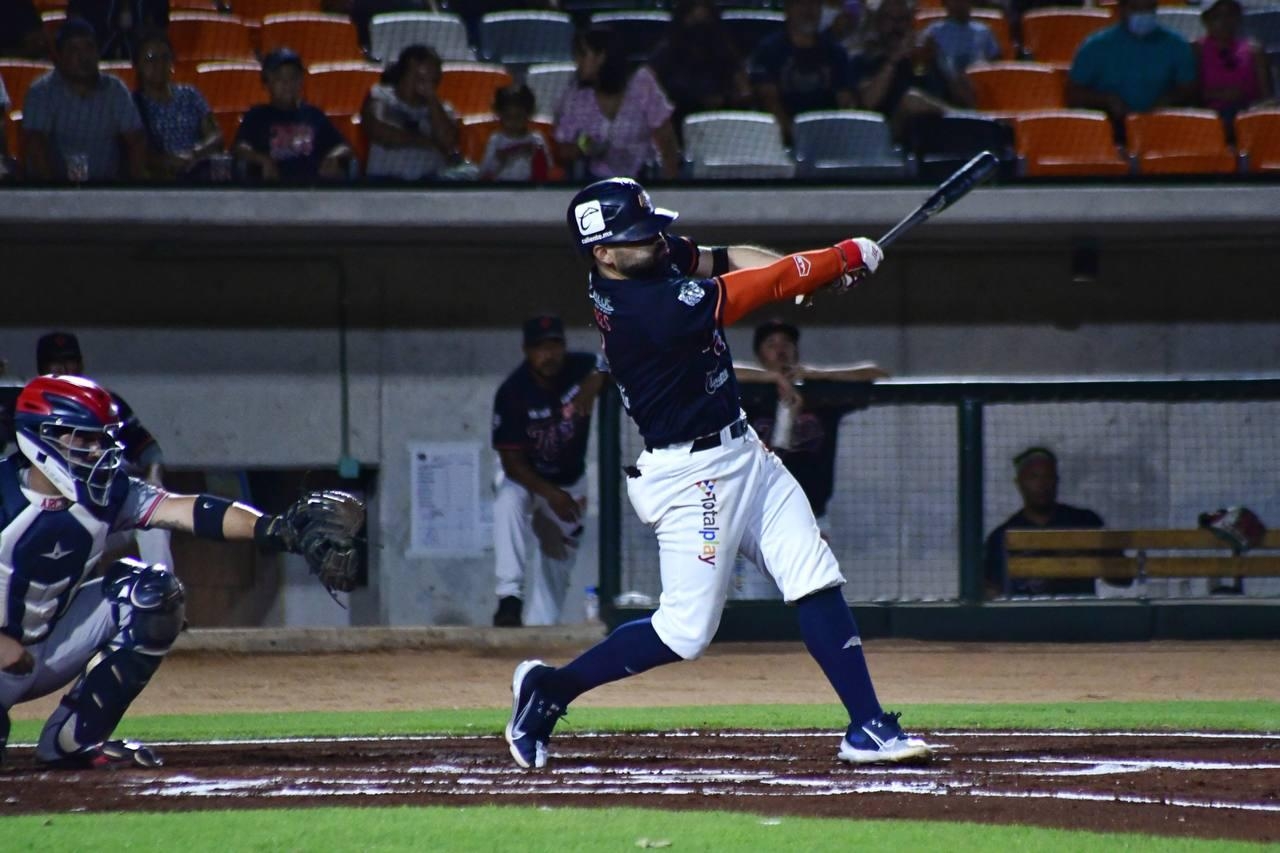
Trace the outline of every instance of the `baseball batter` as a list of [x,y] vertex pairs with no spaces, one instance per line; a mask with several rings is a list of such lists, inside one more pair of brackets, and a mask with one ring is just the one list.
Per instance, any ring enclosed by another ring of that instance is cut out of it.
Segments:
[[567,221],[578,248],[594,261],[588,289],[612,374],[646,447],[627,475],[628,496],[639,518],[653,527],[659,543],[662,592],[656,614],[618,627],[610,636],[561,669],[531,659],[517,666],[512,680],[513,710],[504,734],[518,766],[544,767],[552,730],[571,702],[590,689],[665,664],[698,658],[710,643],[722,613],[735,554],[740,550],[775,579],[786,600],[796,606],[804,642],[848,711],[850,723],[836,755],[845,762],[865,764],[928,758],[929,745],[902,732],[896,715],[881,709],[866,665],[860,635],[839,587],[845,582],[833,554],[822,539],[807,498],[783,464],[762,445],[742,413],[724,328],[766,303],[811,293],[822,286],[875,272],[883,254],[872,240],[854,237],[829,248],[778,258],[750,247],[704,248],[665,233],[678,214],[654,208],[645,190],[633,180],[615,178],[589,185],[570,202]]
[[185,531],[207,539],[252,539],[268,550],[302,552],[327,585],[348,590],[356,554],[351,537],[363,522],[363,506],[341,492],[309,495],[282,516],[266,516],[249,506],[212,495],[178,495],[122,473],[121,414],[111,394],[87,378],[43,376],[26,383],[15,404],[14,424],[19,451],[0,460],[0,762],[9,732],[9,708],[72,684],[41,731],[35,758],[49,767],[92,768],[124,763],[156,767],[161,761],[146,745],[109,739],[130,704],[146,685],[185,625],[184,587],[168,566],[127,559],[115,561],[93,578],[111,532],[153,528]]

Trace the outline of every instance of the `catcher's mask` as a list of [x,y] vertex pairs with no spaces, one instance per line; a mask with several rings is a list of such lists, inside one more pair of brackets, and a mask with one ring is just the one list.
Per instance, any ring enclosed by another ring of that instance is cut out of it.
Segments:
[[124,448],[119,439],[121,421],[118,408],[110,393],[89,379],[73,376],[41,376],[28,382],[15,403],[14,424],[18,446],[26,458],[49,479],[55,488],[67,498],[80,503],[90,502],[103,507],[107,504],[113,482],[121,464]]
[[679,217],[677,212],[654,207],[647,191],[637,182],[628,178],[611,178],[591,184],[575,195],[567,210],[567,222],[578,251],[584,255],[590,254],[593,245],[636,243],[651,241]]

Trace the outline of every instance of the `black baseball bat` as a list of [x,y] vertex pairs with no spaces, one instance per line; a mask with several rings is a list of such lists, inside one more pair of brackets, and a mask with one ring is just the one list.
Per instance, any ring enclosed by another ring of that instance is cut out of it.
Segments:
[[[881,248],[887,247],[902,236],[934,215],[946,209],[962,198],[991,175],[999,165],[999,159],[990,151],[983,151],[950,176],[921,204],[884,234],[877,242]],[[810,296],[796,296],[795,301],[797,305],[808,306],[812,304]]]
[[990,176],[1000,164],[998,159],[991,151],[983,151],[950,176],[920,205],[895,225],[877,241],[883,249],[914,228],[958,201]]

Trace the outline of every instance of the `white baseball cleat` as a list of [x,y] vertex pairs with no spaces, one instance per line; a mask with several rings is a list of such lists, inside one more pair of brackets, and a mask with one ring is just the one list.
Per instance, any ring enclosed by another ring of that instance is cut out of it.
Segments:
[[927,761],[932,755],[932,749],[924,740],[905,734],[898,723],[900,713],[883,713],[860,726],[851,726],[842,742],[837,756],[840,761],[860,765],[895,763],[913,761]]

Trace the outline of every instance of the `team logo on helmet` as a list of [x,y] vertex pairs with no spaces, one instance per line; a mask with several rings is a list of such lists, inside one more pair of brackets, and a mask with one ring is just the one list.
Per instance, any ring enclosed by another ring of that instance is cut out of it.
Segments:
[[595,234],[605,229],[605,222],[601,204],[597,199],[578,204],[575,209],[575,216],[579,233],[584,236]]

